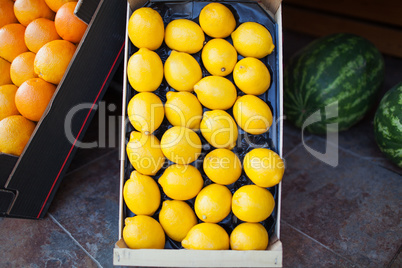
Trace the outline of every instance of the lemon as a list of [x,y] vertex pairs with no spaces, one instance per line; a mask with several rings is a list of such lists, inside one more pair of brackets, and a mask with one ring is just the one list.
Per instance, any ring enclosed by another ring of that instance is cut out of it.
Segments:
[[186,19],[177,19],[170,22],[166,27],[165,38],[165,42],[167,46],[173,50],[184,52],[191,54],[195,53],[201,50],[204,44],[205,39],[205,35],[200,26],[196,23],[190,20]]
[[129,20],[128,25],[128,34],[129,38],[134,45],[139,48],[147,48],[151,50],[155,50],[160,47],[163,41],[164,37],[164,24],[162,18],[159,13],[151,8],[147,7],[142,7],[133,12]]
[[127,70],[128,79],[130,84],[136,91],[141,92],[148,92],[155,91],[160,85],[163,79],[163,64],[158,54],[146,48],[140,48],[137,52],[132,55],[128,61]]
[[220,110],[214,110],[210,111],[204,112],[203,117],[200,124],[200,128],[201,132],[204,137],[210,144],[216,148],[225,148],[232,149],[236,145],[236,141],[238,136],[238,131],[237,126],[235,122],[231,116],[227,112]]
[[150,177],[142,174],[135,170],[131,174],[129,179],[125,182],[123,190],[123,194],[124,200],[127,206],[134,214],[139,215],[145,215],[152,216],[158,208],[160,204],[161,196],[160,191],[156,182]]
[[259,223],[241,223],[233,230],[230,236],[230,246],[232,250],[263,250],[267,249],[269,240],[268,233],[264,227]]
[[31,121],[20,115],[12,115],[5,118],[0,121],[0,153],[11,154],[16,156],[20,156],[29,140],[34,130],[36,125]]
[[225,186],[217,184],[210,184],[201,190],[198,194],[195,200],[194,207],[195,212],[199,219],[205,222],[213,223],[217,223],[221,221],[227,217],[231,211],[231,205],[232,195],[229,189]]
[[158,96],[153,93],[149,92],[142,92],[137,94],[130,100],[127,108],[129,120],[135,129],[146,134],[150,134],[154,132],[161,124],[163,120],[164,116],[164,110],[162,102]]
[[206,34],[212,37],[219,38],[223,38],[227,37],[232,33],[236,26],[236,22],[232,12],[225,6],[219,3],[210,3],[203,8],[200,13],[199,18],[199,22],[201,27]]
[[182,242],[182,246],[186,249],[199,250],[229,250],[229,237],[226,231],[222,227],[217,224],[213,223],[200,223],[191,228],[187,235]]
[[245,172],[248,177],[257,185],[261,187],[271,187],[277,185],[282,179],[284,172],[284,163],[280,156],[273,151],[265,148],[256,148],[247,153],[244,158],[243,163]]
[[130,135],[130,139],[127,145],[126,151],[130,162],[136,170],[145,175],[154,175],[160,170],[164,163],[165,158],[160,148],[160,143],[158,139],[153,135],[146,135],[139,132],[133,131]]
[[268,131],[273,122],[273,119],[271,111],[268,105],[264,101],[257,97],[253,95],[246,95],[237,99],[233,108],[233,114],[236,121],[241,128],[248,133],[255,135],[263,134]]
[[160,224],[156,220],[149,216],[141,215],[133,217],[129,217],[125,219],[125,226],[123,229],[123,238],[128,247],[132,249],[163,249],[165,244],[165,234]]
[[201,175],[198,169],[193,166],[189,165],[183,165],[173,164],[166,169],[163,174],[158,181],[162,187],[165,194],[169,197],[176,200],[188,200],[193,198],[199,193],[203,186],[203,180]]
[[201,68],[195,58],[188,54],[183,52],[172,51],[170,55],[166,61],[164,67],[165,76],[166,80],[171,87],[178,91],[185,91],[192,92],[194,86],[202,77],[202,72]]
[[213,75],[220,76],[226,76],[230,74],[233,70],[237,62],[237,53],[234,47],[230,43],[223,39],[212,39],[203,48],[201,56],[204,66],[207,70],[207,71]]
[[233,72],[233,78],[235,83],[240,90],[247,94],[256,95],[260,95],[264,93],[269,89],[271,81],[271,77],[268,68],[259,60],[255,58],[248,57],[239,61],[235,66]]
[[235,216],[239,219],[246,222],[259,222],[264,220],[268,218],[271,214],[275,206],[275,201],[271,193],[267,189],[254,185],[246,185],[241,187],[233,194],[232,203],[232,210]]
[[166,93],[167,100],[165,104],[165,112],[166,116],[170,123],[174,126],[181,126],[186,127],[192,129],[199,129],[200,122],[202,117],[202,107],[196,96],[189,92],[176,92],[170,91]]
[[167,200],[163,202],[162,207],[159,214],[159,221],[165,232],[170,238],[176,241],[181,242],[185,237],[190,229],[198,223],[194,212],[191,208],[186,202],[177,200]]
[[210,109],[226,110],[232,107],[236,100],[237,96],[236,88],[231,81],[223,77],[217,76],[208,76],[203,78],[194,86],[194,90],[201,104]]
[[207,154],[204,159],[203,165],[203,169],[208,178],[214,182],[219,184],[228,185],[234,183],[240,176],[242,172],[242,166],[240,160],[235,153],[227,149],[215,149]]
[[238,27],[231,35],[234,47],[235,47],[238,53],[245,57],[249,57],[262,58],[270,54],[273,50],[275,46],[274,46],[271,34],[264,26],[258,23],[254,22],[245,22]]
[[201,141],[198,135],[192,130],[185,127],[176,126],[167,130],[163,135],[161,139],[161,148],[164,155],[171,161],[175,163],[182,164],[188,164],[193,162],[198,159],[201,153],[202,146]]

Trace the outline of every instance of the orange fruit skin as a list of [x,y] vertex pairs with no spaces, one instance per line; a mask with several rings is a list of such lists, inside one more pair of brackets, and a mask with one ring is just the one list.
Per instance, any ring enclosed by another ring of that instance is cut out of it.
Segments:
[[52,84],[47,82],[40,78],[33,78],[24,82],[18,89],[15,96],[15,103],[19,112],[25,117],[33,121],[39,121],[43,114],[57,87]]
[[48,19],[42,18],[38,18],[30,23],[26,28],[24,38],[26,45],[31,52],[37,53],[42,46],[51,41],[61,39],[56,30],[54,21]]
[[20,86],[22,83],[31,78],[35,78],[39,76],[34,72],[34,64],[35,54],[31,52],[24,52],[16,57],[11,64],[10,73],[12,81],[16,86]]
[[11,84],[12,82],[10,75],[10,68],[11,64],[7,61],[4,59],[0,58],[0,86],[2,85]]
[[24,37],[25,27],[18,23],[12,23],[14,24],[9,24],[5,26],[0,29],[0,56],[11,63],[14,59],[16,57],[20,54],[29,51],[25,44]]
[[14,2],[11,0],[1,0],[0,3],[0,28],[8,24],[14,23],[18,23],[18,21],[14,13]]
[[57,12],[60,7],[64,4],[68,2],[77,2],[77,0],[45,0],[46,3],[49,7],[51,9],[55,12]]
[[18,88],[15,85],[11,84],[7,84],[9,85],[4,85],[0,86],[0,121],[3,119],[12,115],[18,115],[19,113],[17,108],[15,104],[15,96]]
[[76,50],[76,46],[70,42],[65,40],[55,40],[46,44],[40,49],[36,55],[34,63],[34,69],[36,74],[41,78],[48,82],[55,84],[59,84]]
[[33,132],[35,128],[35,124],[27,119],[20,115],[14,115],[6,118],[0,121],[0,152],[13,155],[20,156],[23,151]]
[[18,20],[22,25],[27,26],[29,23],[38,18],[46,18],[54,21],[55,14],[46,4],[44,0],[16,0],[14,4],[14,13]]
[[73,43],[79,43],[83,36],[87,28],[87,24],[82,21],[74,14],[74,10],[77,4],[76,2],[69,2],[60,7],[56,14],[55,20],[55,24],[57,32],[63,39],[69,41]]

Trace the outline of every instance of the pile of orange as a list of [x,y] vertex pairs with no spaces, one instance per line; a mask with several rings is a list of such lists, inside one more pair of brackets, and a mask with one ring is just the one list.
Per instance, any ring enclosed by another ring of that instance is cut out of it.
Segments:
[[0,152],[19,156],[22,152],[34,130],[36,124],[43,115],[75,52],[76,46],[81,40],[87,28],[86,24],[73,14],[78,0],[0,0]]

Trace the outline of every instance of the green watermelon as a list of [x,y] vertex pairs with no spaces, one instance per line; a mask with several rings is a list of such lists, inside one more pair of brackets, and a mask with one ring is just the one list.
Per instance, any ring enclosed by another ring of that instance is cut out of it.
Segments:
[[[332,132],[346,130],[362,119],[375,102],[384,79],[384,61],[381,54],[372,43],[361,37],[350,34],[342,33],[327,36],[316,40],[294,55],[286,67],[284,75],[284,111],[286,118],[299,128],[301,127],[312,133],[324,135],[327,131]],[[332,108],[332,113],[327,112]],[[305,123],[306,118],[310,119]]]
[[387,92],[382,99],[376,112],[374,119],[374,132],[376,141],[381,151],[393,162],[397,165],[402,168],[402,81]]

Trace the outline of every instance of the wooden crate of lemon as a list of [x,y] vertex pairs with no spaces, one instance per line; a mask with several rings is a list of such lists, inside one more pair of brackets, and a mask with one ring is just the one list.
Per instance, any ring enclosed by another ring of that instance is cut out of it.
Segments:
[[181,267],[282,267],[282,247],[279,237],[281,182],[284,171],[284,164],[281,158],[282,148],[282,94],[281,9],[279,1],[246,2],[156,1],[129,1],[125,61],[125,87],[123,93],[123,116],[128,119],[122,127],[121,162],[121,190],[119,239],[114,250],[114,265]]

